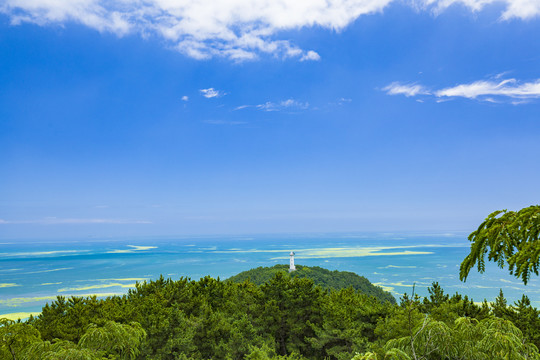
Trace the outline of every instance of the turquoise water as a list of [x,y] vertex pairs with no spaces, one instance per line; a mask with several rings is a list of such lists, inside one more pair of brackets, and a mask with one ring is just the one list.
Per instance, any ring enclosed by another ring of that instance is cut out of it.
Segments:
[[427,295],[427,286],[437,280],[448,293],[459,293],[468,295],[476,301],[493,300],[501,287],[510,303],[527,294],[535,306],[540,307],[540,282],[535,278],[526,286],[495,266],[489,266],[483,275],[473,271],[465,284],[459,281],[459,264],[468,253],[469,245],[465,234],[408,234],[333,234],[196,237],[119,239],[52,240],[0,241],[0,316],[8,314],[12,318],[38,312],[45,303],[54,300],[57,295],[71,296],[123,294],[138,281],[157,278],[161,275],[175,279],[183,276],[195,279],[208,275],[224,279],[237,273],[254,267],[288,263],[290,251],[296,251],[296,264],[355,272],[393,293],[397,300],[404,292],[411,293],[413,284],[418,295]]

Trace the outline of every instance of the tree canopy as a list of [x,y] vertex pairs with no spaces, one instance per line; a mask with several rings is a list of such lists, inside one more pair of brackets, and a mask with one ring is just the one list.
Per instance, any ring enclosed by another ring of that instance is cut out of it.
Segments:
[[239,283],[248,280],[254,284],[261,285],[269,281],[278,273],[295,278],[306,278],[312,280],[314,284],[322,287],[323,289],[334,290],[344,289],[350,287],[361,293],[372,296],[382,301],[387,301],[392,303],[396,303],[394,296],[390,293],[377,286],[373,285],[368,279],[355,273],[351,272],[334,270],[333,271],[316,266],[311,267],[300,265],[296,265],[296,270],[290,273],[288,271],[288,265],[278,265],[271,267],[260,267],[245,271],[231,277],[227,280]]
[[176,280],[160,278],[138,284],[125,295],[98,299],[94,297],[60,297],[44,307],[42,313],[22,323],[0,318],[0,359],[15,360],[300,360],[420,359],[431,360],[457,359],[540,359],[540,313],[526,296],[512,305],[508,304],[502,291],[494,304],[478,303],[457,293],[450,297],[436,281],[428,289],[429,297],[403,295],[400,305],[384,301],[356,290],[351,286],[337,290],[315,285],[313,280],[278,271],[268,281],[260,285],[247,281],[238,283],[205,277],[197,281],[184,278]]
[[491,213],[477,229],[469,235],[468,239],[472,242],[470,253],[463,261],[460,267],[460,279],[465,282],[471,269],[476,265],[479,272],[485,272],[485,259],[486,253],[489,261],[494,261],[503,269],[506,263],[511,274],[522,280],[526,285],[532,274],[539,275],[540,241],[540,205],[534,205],[515,211],[500,210]]

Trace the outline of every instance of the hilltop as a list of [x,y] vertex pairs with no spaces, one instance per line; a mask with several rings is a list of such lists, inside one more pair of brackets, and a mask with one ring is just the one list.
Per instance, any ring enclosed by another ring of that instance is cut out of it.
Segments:
[[297,270],[290,273],[288,271],[288,265],[276,265],[272,267],[260,267],[242,272],[227,279],[230,281],[238,283],[248,280],[257,285],[261,285],[267,282],[276,275],[276,273],[282,272],[292,277],[303,278],[307,278],[313,280],[315,284],[320,286],[325,289],[341,289],[351,287],[360,292],[368,295],[373,296],[382,302],[387,301],[395,305],[396,300],[390,293],[377,286],[373,285],[368,279],[352,272],[334,270],[332,271],[316,266],[312,267],[296,265]]

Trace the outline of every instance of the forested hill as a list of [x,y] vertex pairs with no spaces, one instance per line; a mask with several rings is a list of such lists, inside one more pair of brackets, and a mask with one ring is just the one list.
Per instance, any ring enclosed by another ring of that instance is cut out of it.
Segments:
[[[317,266],[311,267],[296,265],[297,270],[290,273],[290,276],[300,278],[307,278],[313,280],[315,284],[327,289],[341,289],[351,287],[360,292],[375,297],[381,301],[388,301],[391,303],[396,303],[395,299],[390,293],[385,291],[381,288],[372,284],[369,280],[352,272],[340,271],[335,270],[331,271]],[[260,267],[242,272],[227,279],[234,282],[242,282],[249,280],[258,286],[266,283],[276,275],[276,273],[283,272],[288,274],[289,265],[276,265],[272,267]]]
[[540,313],[526,296],[513,305],[508,305],[502,293],[491,306],[486,302],[479,304],[458,294],[450,296],[436,282],[428,289],[429,297],[403,296],[399,305],[379,301],[352,288],[325,291],[308,278],[298,278],[303,272],[322,273],[332,277],[333,272],[318,268],[302,268],[290,276],[283,267],[266,269],[277,273],[267,282],[260,286],[248,281],[238,283],[205,277],[197,281],[184,278],[176,280],[160,278],[139,283],[125,295],[99,299],[95,297],[60,297],[43,308],[41,314],[22,323],[0,318],[0,360],[7,360],[107,360],[327,360],[421,359],[430,360],[453,359],[540,359]]

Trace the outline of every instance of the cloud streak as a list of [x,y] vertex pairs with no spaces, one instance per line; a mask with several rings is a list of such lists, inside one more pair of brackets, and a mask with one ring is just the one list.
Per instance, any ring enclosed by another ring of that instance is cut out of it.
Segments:
[[438,97],[461,97],[473,99],[489,96],[499,96],[517,99],[523,99],[540,98],[540,79],[533,82],[523,83],[518,82],[516,79],[508,79],[497,82],[491,81],[478,81],[467,84],[462,84],[452,87],[439,90],[434,94]]
[[277,102],[268,101],[262,104],[254,105],[242,105],[235,108],[234,110],[240,110],[250,108],[254,108],[258,110],[269,112],[289,110],[287,111],[300,111],[305,110],[309,108],[309,102],[303,102],[293,99],[288,99]]
[[[33,23],[42,26],[63,26],[70,23],[78,23],[101,32],[113,33],[119,36],[136,33],[146,38],[156,38],[185,55],[197,59],[208,59],[214,57],[223,57],[235,61],[253,60],[264,54],[282,58],[293,58],[303,61],[317,61],[321,56],[314,50],[304,50],[287,40],[279,38],[279,33],[306,28],[318,27],[334,31],[342,30],[361,16],[377,13],[399,0],[319,0],[307,1],[285,0],[281,1],[267,0],[179,0],[175,1],[149,0],[5,0],[0,5],[0,12],[8,16],[12,24]],[[409,0],[411,6],[438,14],[455,5],[463,5],[472,11],[477,12],[491,5],[501,5],[504,9],[500,16],[502,20],[515,19],[530,19],[540,15],[540,3],[536,0]]]
[[387,94],[392,95],[405,95],[406,97],[410,97],[422,94],[426,95],[430,94],[425,87],[417,84],[402,84],[398,82],[394,82],[383,88],[383,90],[387,92]]
[[489,80],[480,80],[469,83],[460,84],[450,87],[430,91],[424,86],[415,84],[411,85],[394,82],[382,89],[389,95],[403,95],[409,97],[415,97],[421,95],[431,96],[435,97],[440,101],[447,99],[458,98],[462,98],[492,102],[500,102],[506,100],[512,100],[512,104],[517,104],[524,103],[528,100],[540,98],[540,79],[528,82],[519,81],[513,78],[501,80],[497,78]]

